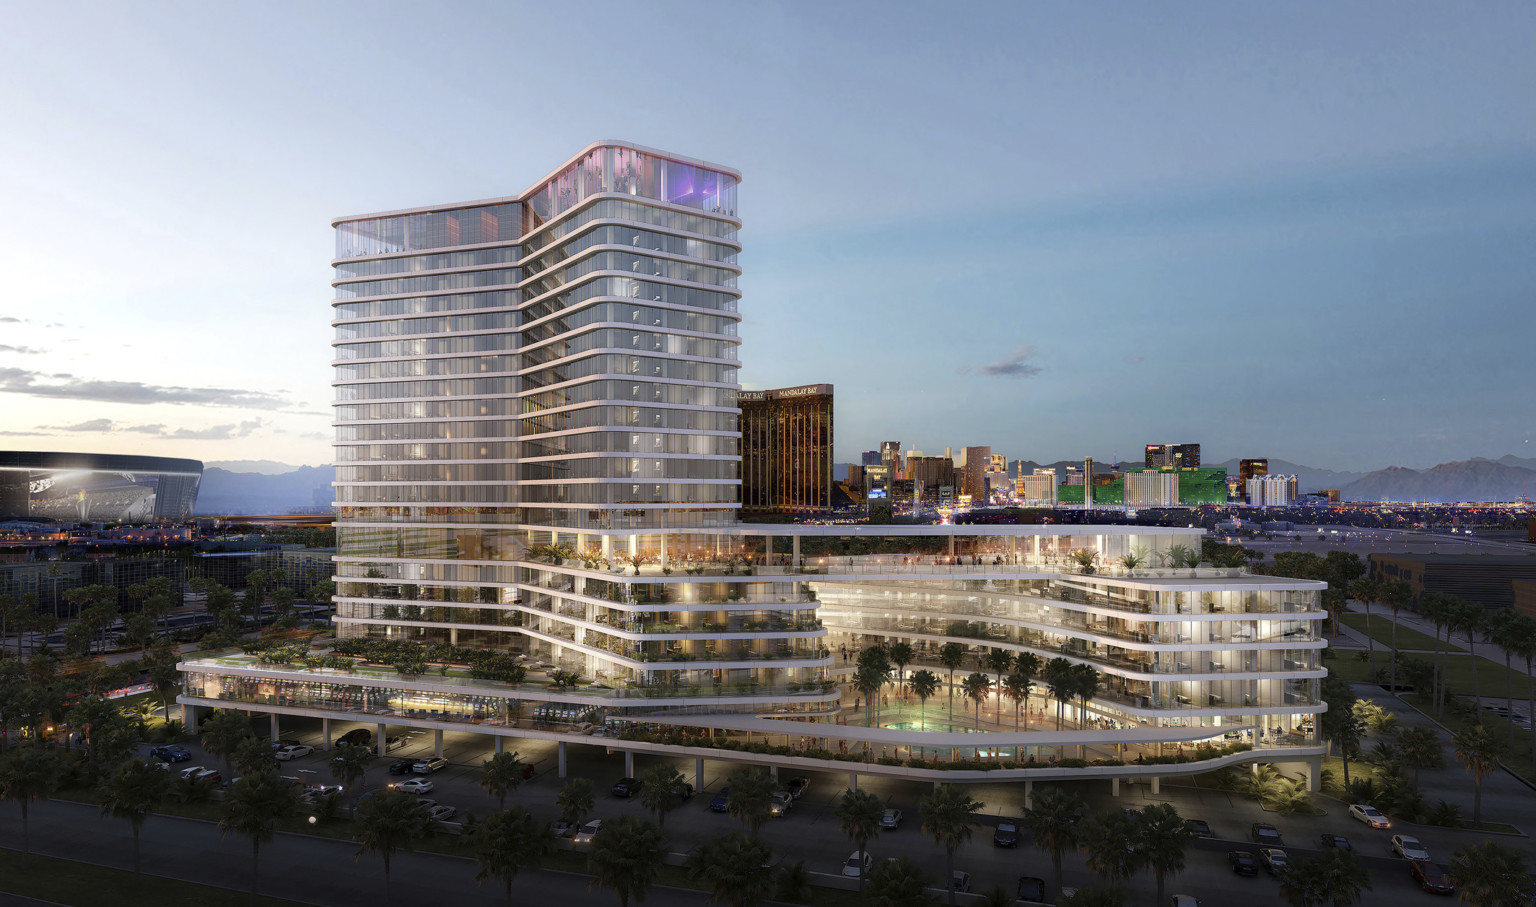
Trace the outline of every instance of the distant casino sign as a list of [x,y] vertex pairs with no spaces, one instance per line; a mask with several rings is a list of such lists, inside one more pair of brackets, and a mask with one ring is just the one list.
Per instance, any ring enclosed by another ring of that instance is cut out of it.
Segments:
[[817,395],[833,395],[833,384],[815,384],[790,388],[761,391],[739,391],[738,400],[755,401],[786,399]]

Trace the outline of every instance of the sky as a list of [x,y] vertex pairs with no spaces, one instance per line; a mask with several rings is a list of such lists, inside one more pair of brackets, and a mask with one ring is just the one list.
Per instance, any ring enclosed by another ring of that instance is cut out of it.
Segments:
[[931,454],[972,444],[1027,460],[1137,458],[1143,443],[1200,441],[1206,460],[1249,455],[1352,470],[1534,453],[1529,347],[1536,322],[1536,6],[1526,3],[756,3],[0,3],[0,274],[0,448],[329,462],[331,217],[519,193],[590,142],[620,138],[741,169],[743,385],[835,384],[838,460],[893,439]]

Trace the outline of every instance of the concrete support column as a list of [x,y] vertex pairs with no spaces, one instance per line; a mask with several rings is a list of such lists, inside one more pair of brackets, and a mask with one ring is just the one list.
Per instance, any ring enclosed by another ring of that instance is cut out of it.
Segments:
[[499,755],[503,753],[505,748],[505,737],[501,735],[493,735],[494,754]]
[[454,627],[450,629],[450,644],[456,646],[460,643],[458,642],[459,632],[458,628]]
[[199,711],[197,706],[188,704],[182,704],[182,721],[184,733],[192,734],[196,734],[199,715]]
[[848,775],[848,790],[856,792],[858,789],[858,777],[856,773],[850,772]]
[[386,756],[386,747],[387,743],[386,730],[386,725],[381,723],[376,725],[375,742],[375,750],[377,755],[381,757]]
[[705,770],[704,768],[705,760],[702,758],[696,758],[695,787],[696,791],[703,791],[705,783],[704,774]]
[[567,777],[567,744],[564,740],[557,743],[557,775],[561,780]]
[[634,758],[634,753],[631,749],[624,751],[624,777],[635,777]]
[[765,564],[772,566],[773,552],[773,535],[764,535],[765,553]]
[[329,751],[332,747],[332,738],[330,720],[329,718],[322,718],[322,750]]
[[270,733],[271,739],[274,743],[280,739],[279,713],[271,713],[270,718]]
[[1032,795],[1033,796],[1033,780],[1026,780],[1024,783],[1024,809],[1033,809]]
[[1116,797],[1120,796],[1120,778],[1111,778],[1112,792],[1112,796]]
[[948,555],[953,558],[955,551],[955,539],[954,535],[948,535]]
[[799,535],[792,536],[792,562],[794,566],[798,567],[802,565],[801,548],[801,539]]
[[444,732],[440,729],[434,731],[434,756],[439,758],[443,756],[443,736]]
[[660,564],[663,568],[669,565],[666,534],[663,530],[660,535]]
[[769,766],[769,771],[772,778],[776,781],[779,779],[779,768],[777,765]]
[[612,552],[612,541],[611,537],[607,535],[603,535],[601,539],[601,556],[606,560],[611,560]]
[[1160,792],[1160,777],[1155,776],[1150,778],[1150,790],[1153,795],[1158,795]]

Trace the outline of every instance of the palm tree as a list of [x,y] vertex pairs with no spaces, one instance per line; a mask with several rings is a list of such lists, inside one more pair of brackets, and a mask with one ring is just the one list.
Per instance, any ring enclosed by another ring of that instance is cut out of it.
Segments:
[[1007,675],[1002,684],[1003,693],[1015,704],[1016,731],[1019,727],[1020,714],[1022,704],[1027,701],[1030,692],[1031,684],[1029,678],[1022,673],[1017,672]]
[[1404,730],[1398,738],[1397,755],[1402,765],[1412,770],[1412,785],[1416,790],[1419,785],[1419,771],[1424,768],[1438,768],[1444,765],[1443,753],[1438,733],[1434,728],[1427,726],[1413,726]]
[[724,903],[734,907],[754,907],[768,896],[773,878],[772,851],[768,845],[738,831],[708,840],[686,858],[684,866],[690,877],[704,885],[711,893],[710,900]]
[[683,805],[686,799],[688,787],[685,780],[675,767],[667,764],[659,764],[647,770],[641,777],[641,802],[656,818],[660,826],[664,829],[666,814]]
[[987,653],[986,662],[988,668],[998,676],[993,688],[999,693],[999,709],[1002,692],[1003,678],[1014,668],[1014,658],[1012,653],[1006,650],[994,648]]
[[356,783],[366,781],[366,771],[375,758],[374,750],[366,746],[342,746],[335,749],[333,757],[329,760],[331,775],[337,780],[350,792]]
[[798,860],[791,863],[787,861],[780,863],[776,869],[776,878],[774,899],[784,903],[805,903],[812,895],[811,873],[805,868],[804,860]]
[[1503,752],[1502,743],[1490,733],[1484,725],[1478,724],[1453,734],[1452,738],[1453,750],[1456,757],[1469,772],[1473,773],[1475,782],[1473,814],[1472,821],[1474,825],[1480,823],[1481,780],[1499,767],[1499,758]]
[[1463,633],[1468,643],[1474,690],[1474,700],[1481,708],[1481,697],[1478,673],[1478,660],[1475,648],[1478,634],[1483,630],[1486,612],[1482,605],[1460,599],[1454,599],[1452,617],[1455,627]]
[[140,831],[147,818],[169,795],[171,775],[155,765],[137,760],[129,760],[104,779],[100,787],[103,814],[129,821],[133,835],[133,857],[135,885],[140,879]]
[[555,838],[547,822],[539,819],[522,805],[515,805],[509,809],[495,813],[486,819],[471,823],[465,833],[478,865],[477,883],[494,876],[503,882],[506,904],[512,905],[512,882],[523,869],[538,869],[556,850]]
[[1069,560],[1077,566],[1079,571],[1084,574],[1093,574],[1097,571],[1095,565],[1099,558],[1098,552],[1088,548],[1082,548],[1071,551],[1068,556]]
[[1396,674],[1398,656],[1397,637],[1398,617],[1400,609],[1411,602],[1413,595],[1412,587],[1405,580],[1396,580],[1380,585],[1379,594],[1382,601],[1390,607],[1392,616],[1390,679],[1390,685],[1393,695],[1397,695]]
[[1122,567],[1128,571],[1136,569],[1149,561],[1148,549],[1144,546],[1134,546],[1127,554],[1120,557],[1119,561]]
[[[265,769],[255,773],[247,774],[236,781],[225,791],[219,827],[223,834],[231,832],[249,837],[253,847],[251,894],[254,899],[259,877],[259,851],[262,844],[271,841],[274,836],[278,822],[296,812],[299,806],[299,791],[295,786],[280,776],[275,769]],[[396,795],[414,801],[413,797],[403,794]]]
[[1374,677],[1374,638],[1371,633],[1370,618],[1370,604],[1379,599],[1380,591],[1380,586],[1376,581],[1366,577],[1361,577],[1353,582],[1350,586],[1351,596],[1363,605],[1366,617],[1365,628],[1365,634],[1367,638],[1371,671]]
[[[867,852],[868,842],[878,837],[884,808],[880,799],[870,792],[849,790],[845,792],[839,801],[835,811],[843,833],[851,839],[860,854]],[[859,878],[859,890],[861,900],[866,874],[861,871]]]
[[1069,907],[1124,907],[1124,893],[1116,886],[1093,886],[1085,888],[1078,889],[1075,894],[1061,902]]
[[896,667],[896,679],[899,689],[904,687],[905,670],[906,666],[914,661],[916,656],[915,652],[910,644],[904,641],[898,641],[889,645],[888,652],[889,661]]
[[226,773],[231,773],[231,758],[243,741],[254,736],[249,714],[231,709],[217,709],[200,721],[197,730],[200,734],[202,746],[209,754],[223,758]]
[[[1070,675],[1072,694],[1083,702],[1079,715],[1079,728],[1084,727],[1087,713],[1088,702],[1097,694],[1100,683],[1100,676],[1096,670],[1087,664],[1077,664],[1072,667]],[[1079,757],[1083,755],[1084,746],[1080,744],[1079,749]]]
[[587,870],[595,877],[589,888],[596,886],[610,888],[617,894],[621,907],[628,907],[631,898],[643,900],[648,889],[655,881],[666,854],[664,834],[657,824],[646,819],[629,815],[622,815],[604,822],[593,840]]
[[948,707],[950,721],[953,725],[953,708],[954,672],[963,664],[965,653],[965,647],[957,643],[950,642],[943,645],[939,651],[939,659],[942,665],[949,670],[949,702]]
[[489,795],[498,798],[498,809],[505,809],[505,797],[520,786],[525,768],[517,752],[508,753],[503,751],[482,762],[478,772],[478,780],[480,785]]
[[566,782],[558,791],[556,804],[560,811],[563,820],[575,826],[579,826],[584,818],[591,812],[595,805],[595,786],[591,779],[584,777],[575,777]]
[[1062,856],[1077,847],[1078,835],[1077,820],[1083,808],[1081,799],[1056,786],[1041,786],[1033,792],[1032,805],[1024,811],[1024,820],[1031,830],[1031,836],[1037,847],[1051,855],[1054,872],[1055,889],[1060,890],[1062,883]]
[[1434,675],[1432,694],[1432,704],[1438,712],[1443,673],[1443,665],[1446,654],[1441,642],[1441,632],[1446,630],[1446,643],[1449,643],[1448,623],[1450,608],[1445,594],[1431,592],[1420,596],[1419,610],[1422,617],[1433,625],[1435,630]]
[[920,702],[920,727],[925,727],[925,712],[926,700],[935,694],[940,684],[939,678],[931,671],[923,669],[913,673],[906,683],[913,694],[918,697]]
[[1324,678],[1321,688],[1322,698],[1329,708],[1319,718],[1319,730],[1329,745],[1329,755],[1336,745],[1343,762],[1344,783],[1347,789],[1349,782],[1349,757],[1357,751],[1364,732],[1361,720],[1353,708],[1355,697],[1348,683],[1336,677]]
[[1063,709],[1065,704],[1076,696],[1072,675],[1072,663],[1064,658],[1056,657],[1047,662],[1043,671],[1043,676],[1051,695],[1057,702],[1057,716],[1056,729],[1061,730],[1063,718]]
[[1528,683],[1528,714],[1531,718],[1531,752],[1532,760],[1536,762],[1536,666],[1533,666],[1533,659],[1536,659],[1536,623],[1525,624],[1525,631],[1517,642],[1516,653],[1525,660]]
[[1112,886],[1118,887],[1120,880],[1129,879],[1141,866],[1142,856],[1133,848],[1140,836],[1138,822],[1119,809],[1096,815],[1085,822],[1079,836],[1079,844],[1086,854],[1086,865],[1089,870],[1109,880]]
[[1182,872],[1185,867],[1185,851],[1194,837],[1172,804],[1159,803],[1143,808],[1139,824],[1140,853],[1156,877],[1156,904],[1164,904],[1165,882],[1167,875]]
[[[933,903],[933,899],[927,892],[928,880],[917,861],[908,856],[903,856],[879,862],[871,869],[867,892],[868,902],[876,907],[924,907]],[[1011,898],[1004,902],[1011,905]]]
[[976,726],[979,731],[980,708],[985,699],[990,695],[992,686],[990,678],[985,674],[977,672],[969,675],[963,680],[962,685],[966,698],[972,701],[975,705],[975,716]]
[[[1513,715],[1513,694],[1514,672],[1512,666],[1513,659],[1524,651],[1525,647],[1536,645],[1536,619],[1512,610],[1493,612],[1488,619],[1491,637],[1503,652],[1506,663],[1506,707],[1509,714]],[[1513,751],[1515,744],[1515,724],[1511,720],[1508,724],[1507,750]]]
[[[954,853],[959,846],[970,839],[982,803],[970,797],[967,788],[946,783],[939,786],[921,800],[922,828],[946,853],[946,870],[944,878],[949,881],[953,876]],[[949,907],[954,907],[955,895],[953,886],[948,884]]]
[[0,798],[16,802],[21,810],[23,829],[23,869],[27,867],[30,853],[29,830],[29,807],[32,801],[49,799],[62,785],[63,764],[57,752],[50,747],[32,746],[10,749],[0,761]]
[[390,894],[392,856],[399,850],[413,851],[415,844],[429,834],[434,824],[414,795],[396,791],[383,791],[363,801],[356,810],[357,839],[361,846],[355,855],[359,857],[366,853],[376,854],[383,859],[385,883],[385,904],[389,904]]
[[776,780],[764,769],[757,767],[745,767],[734,772],[728,778],[729,790],[727,811],[734,818],[749,828],[754,839],[758,836],[762,825],[768,817],[774,794],[778,788]]
[[1526,857],[1514,848],[1490,841],[1460,846],[1453,853],[1448,869],[1460,888],[1460,900],[1475,907],[1495,907],[1525,903],[1529,881]]

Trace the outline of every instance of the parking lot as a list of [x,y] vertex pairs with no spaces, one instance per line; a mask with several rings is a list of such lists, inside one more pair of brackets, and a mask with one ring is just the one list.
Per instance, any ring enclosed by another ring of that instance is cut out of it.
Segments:
[[[1169,892],[1189,892],[1208,904],[1282,905],[1276,882],[1262,871],[1254,878],[1233,875],[1226,856],[1230,849],[1258,850],[1248,839],[1252,822],[1270,822],[1281,831],[1285,848],[1294,855],[1317,851],[1322,833],[1347,835],[1372,871],[1374,888],[1364,904],[1445,903],[1415,887],[1405,861],[1388,856],[1388,841],[1393,831],[1373,830],[1347,817],[1343,807],[1323,797],[1318,802],[1331,812],[1321,816],[1280,816],[1265,812],[1249,798],[1223,791],[1183,786],[1169,778],[1155,797],[1146,785],[1122,784],[1120,797],[1112,796],[1107,781],[1068,784],[1088,802],[1090,811],[1171,802],[1183,816],[1208,821],[1215,837],[1196,841],[1187,858],[1187,870],[1169,881]],[[834,809],[847,784],[847,773],[795,772],[809,779],[809,788],[782,819],[769,820],[761,834],[781,858],[804,861],[808,870],[836,876],[853,846],[840,830]],[[972,874],[974,892],[1002,884],[1012,890],[1021,874],[1052,880],[1050,860],[1025,837],[1017,850],[992,846],[992,830],[998,818],[1018,815],[1022,809],[1023,784],[983,783],[970,786],[971,795],[984,803],[984,818],[971,840],[956,853],[956,869]],[[425,796],[456,809],[455,821],[493,811],[497,803],[477,784],[477,767],[495,751],[490,736],[449,730],[443,734],[443,754],[449,765],[430,776],[434,789]],[[930,869],[937,882],[943,854],[921,830],[920,800],[932,789],[932,784],[862,775],[858,785],[904,813],[900,828],[882,833],[869,847],[876,858],[908,855]],[[592,818],[647,814],[638,798],[614,798],[608,790],[624,773],[624,756],[591,737],[571,736],[567,750],[568,777],[587,776],[597,784],[598,797]],[[712,813],[707,804],[737,765],[707,759],[702,789],[691,801],[667,817],[666,828],[674,851],[683,852],[738,825],[727,815]],[[508,798],[554,820],[558,788],[557,741],[519,739],[506,742],[536,773]],[[283,764],[283,773],[334,784],[321,744],[319,719],[282,718],[281,737],[317,747],[315,752]],[[391,726],[387,733],[405,737],[401,747],[371,765],[359,791],[376,790],[389,783],[388,765],[397,760],[426,758],[434,754],[433,732]],[[1435,859],[1446,860],[1453,848],[1481,836],[1471,832],[1424,827],[1395,829],[1419,836]],[[670,763],[692,783],[695,760],[636,755],[636,775],[659,763]],[[1066,885],[1091,884],[1080,854],[1068,854],[1063,863]],[[1139,892],[1130,903],[1151,904],[1151,874],[1142,872],[1132,883]],[[374,725],[332,722],[333,737],[362,726],[372,732]],[[222,761],[206,757],[190,740],[195,762],[220,768]],[[1529,838],[1499,838],[1529,853]],[[261,716],[252,725],[265,736],[271,725]]]

